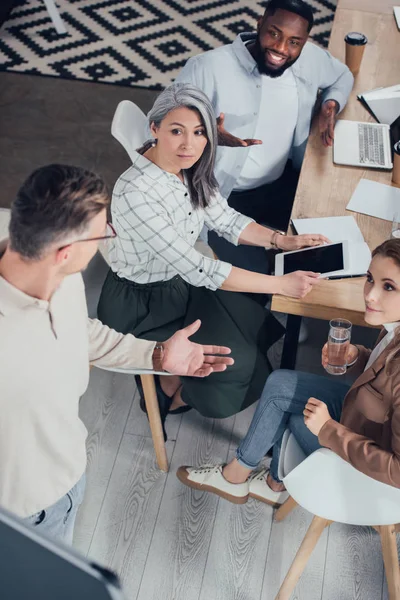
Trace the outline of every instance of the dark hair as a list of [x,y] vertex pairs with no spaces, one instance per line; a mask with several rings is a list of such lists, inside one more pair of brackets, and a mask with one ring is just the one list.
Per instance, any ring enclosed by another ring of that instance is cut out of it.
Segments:
[[[218,184],[214,174],[214,169],[216,150],[218,144],[217,137],[217,129],[215,115],[211,104],[207,96],[197,87],[188,83],[174,83],[165,89],[157,98],[148,115],[149,124],[153,123],[158,127],[169,112],[182,106],[198,112],[207,137],[207,144],[199,160],[189,169],[185,170],[187,178],[191,201],[194,208],[200,207],[205,208],[209,205],[211,197],[218,191]],[[148,142],[137,151],[143,154],[151,146]]]
[[269,0],[266,7],[263,17],[263,22],[267,16],[272,15],[278,10],[283,10],[294,13],[300,16],[305,19],[308,23],[308,32],[310,32],[314,24],[314,18],[312,9],[307,3],[302,0]]
[[104,181],[97,175],[81,168],[67,165],[53,164],[39,168],[32,173],[22,185],[11,207],[11,218],[9,228],[10,249],[29,259],[39,259],[47,246],[59,240],[65,240],[69,237],[85,232],[92,218],[109,206],[109,196]]

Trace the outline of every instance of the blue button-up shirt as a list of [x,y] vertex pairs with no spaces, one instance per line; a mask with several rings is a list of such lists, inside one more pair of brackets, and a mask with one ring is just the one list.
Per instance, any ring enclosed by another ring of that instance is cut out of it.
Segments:
[[[225,129],[239,138],[254,138],[259,112],[262,108],[261,103],[261,75],[253,58],[246,47],[245,43],[256,38],[256,34],[242,32],[232,43],[189,59],[175,81],[192,83],[204,91],[212,103],[216,116],[223,112],[225,116]],[[330,99],[337,101],[341,110],[345,105],[353,85],[353,77],[348,68],[326,51],[307,41],[298,59],[291,67],[297,85],[298,101],[298,117],[294,135],[291,157],[296,168],[300,169],[308,138],[313,111],[319,90],[322,90],[322,101]],[[215,173],[220,186],[220,192],[226,198],[230,195],[241,172],[249,150],[242,147],[236,148],[218,147]]]

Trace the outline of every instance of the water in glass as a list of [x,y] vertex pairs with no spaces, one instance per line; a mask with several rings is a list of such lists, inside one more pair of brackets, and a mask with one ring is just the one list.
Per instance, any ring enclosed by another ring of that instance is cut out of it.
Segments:
[[334,375],[342,375],[346,373],[347,367],[347,354],[350,342],[351,332],[351,323],[343,319],[343,320],[330,321],[330,327],[328,339],[328,364],[326,368],[327,372]]

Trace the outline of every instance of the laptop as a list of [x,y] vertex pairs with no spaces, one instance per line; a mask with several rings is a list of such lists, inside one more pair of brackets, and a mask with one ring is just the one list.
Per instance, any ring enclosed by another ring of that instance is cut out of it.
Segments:
[[392,154],[392,148],[396,140],[391,141],[391,127],[385,124],[356,122],[357,121],[338,120],[336,124],[335,129],[333,152],[333,161],[337,164],[356,166],[367,168],[389,169],[393,169]]
[[79,555],[73,549],[51,540],[3,510],[0,511],[0,597],[5,600],[26,600],[30,599],[55,600],[124,600],[116,574]]

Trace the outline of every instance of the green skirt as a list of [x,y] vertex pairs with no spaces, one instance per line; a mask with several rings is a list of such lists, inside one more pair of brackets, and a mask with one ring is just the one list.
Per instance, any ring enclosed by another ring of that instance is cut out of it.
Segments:
[[166,282],[138,284],[119,277],[110,269],[102,289],[98,307],[98,318],[110,327],[125,334],[130,332],[139,338],[163,342],[173,335],[176,331],[198,319],[202,321],[201,328],[190,340],[203,344],[223,345],[231,348],[235,363],[224,372],[214,373],[205,378],[182,377],[182,400],[206,417],[223,418],[236,414],[259,399],[269,372],[269,364],[266,357],[267,349],[283,335],[284,329],[270,312],[246,294],[221,290],[213,291],[203,287],[196,288],[188,284],[179,275]]

